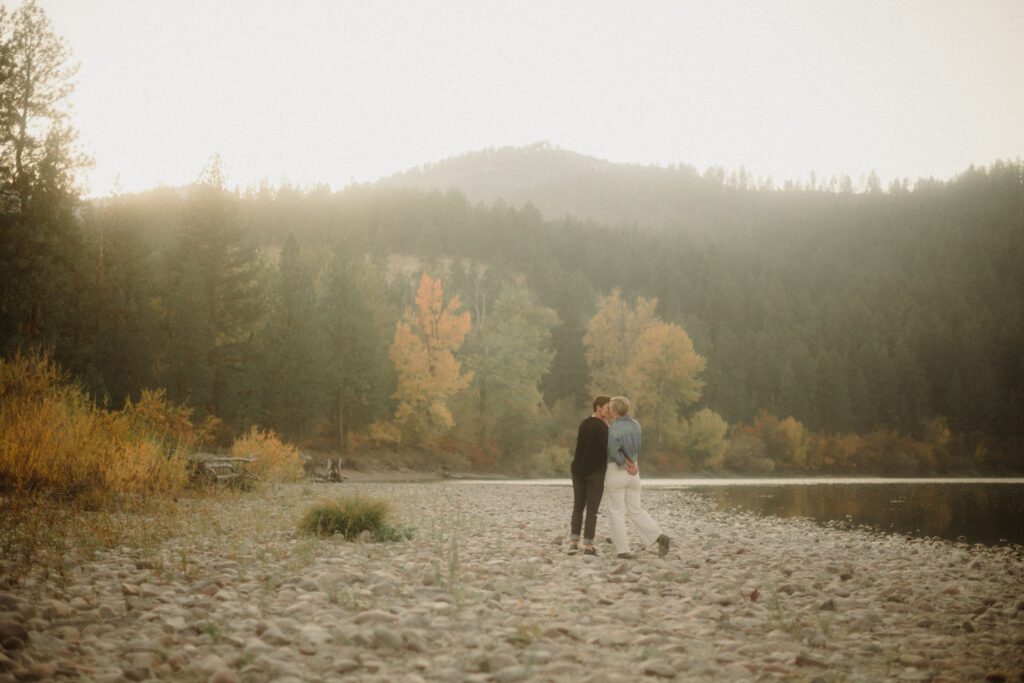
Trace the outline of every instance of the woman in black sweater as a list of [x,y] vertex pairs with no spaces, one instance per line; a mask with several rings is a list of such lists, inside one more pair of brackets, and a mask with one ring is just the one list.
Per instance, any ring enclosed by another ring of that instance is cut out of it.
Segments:
[[[574,457],[571,466],[574,500],[571,522],[571,532],[569,554],[578,553],[581,530],[583,531],[584,554],[597,555],[593,545],[595,535],[597,514],[603,493],[605,472],[607,465],[608,415],[610,396],[597,396],[593,402],[593,413],[580,424]],[[586,509],[586,524],[582,523]]]

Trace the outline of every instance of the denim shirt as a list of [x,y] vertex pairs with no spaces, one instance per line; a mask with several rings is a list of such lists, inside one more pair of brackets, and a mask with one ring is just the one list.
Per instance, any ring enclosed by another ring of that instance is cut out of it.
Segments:
[[625,465],[625,457],[637,464],[641,445],[641,428],[639,423],[629,415],[624,415],[616,419],[609,428],[608,445],[608,463],[614,462],[621,467]]

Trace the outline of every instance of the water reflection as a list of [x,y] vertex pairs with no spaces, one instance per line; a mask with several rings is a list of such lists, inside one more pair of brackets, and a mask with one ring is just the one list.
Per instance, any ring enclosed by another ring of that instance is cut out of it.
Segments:
[[844,522],[854,525],[866,525],[886,531],[988,544],[1024,544],[1024,484],[944,483],[940,484],[906,483],[831,483],[799,485],[757,485],[692,487],[724,509],[739,508],[782,517],[807,517],[822,522]]
[[[682,489],[695,491],[707,497],[723,509],[740,508],[763,514],[785,517],[806,517],[822,522],[839,522],[855,526],[866,525],[885,531],[995,545],[1011,544],[1024,546],[1024,479],[1020,478],[779,478],[739,479],[721,478],[663,479],[651,478],[644,481],[645,489]],[[526,480],[462,480],[467,485],[481,484],[571,486],[569,479]]]

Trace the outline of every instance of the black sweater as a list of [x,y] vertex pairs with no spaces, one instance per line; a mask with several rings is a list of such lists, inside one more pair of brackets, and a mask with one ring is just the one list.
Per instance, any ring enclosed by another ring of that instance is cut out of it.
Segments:
[[573,476],[586,476],[598,471],[602,471],[606,468],[608,459],[607,451],[608,435],[608,426],[604,421],[592,416],[587,418],[580,424],[574,457],[572,462],[571,469]]

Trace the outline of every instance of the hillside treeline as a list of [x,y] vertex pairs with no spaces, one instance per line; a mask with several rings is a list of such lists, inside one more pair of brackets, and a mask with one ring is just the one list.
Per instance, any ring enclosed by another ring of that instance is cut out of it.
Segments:
[[[527,456],[561,431],[550,409],[571,422],[584,406],[591,384],[584,338],[600,297],[618,288],[625,300],[656,299],[656,315],[684,329],[706,362],[699,401],[679,406],[681,419],[708,407],[729,423],[755,425],[761,415],[795,418],[810,434],[880,433],[921,439],[938,418],[961,442],[960,468],[976,453],[1010,468],[1024,426],[1021,292],[1022,166],[1014,163],[970,171],[950,183],[923,183],[912,191],[865,194],[728,190],[717,220],[730,221],[732,230],[698,236],[543,219],[535,209],[469,204],[462,196],[358,186],[337,193],[266,187],[246,193],[228,191],[214,162],[197,185],[185,190],[162,190],[83,204],[74,223],[79,246],[57,277],[75,278],[57,322],[39,336],[99,399],[118,405],[147,387],[166,387],[169,397],[221,418],[235,432],[259,422],[300,441],[344,445],[349,431],[365,441],[376,424],[377,445],[400,445],[401,436],[381,429],[398,408],[396,364],[389,356],[397,324],[414,301],[424,271],[443,283],[443,302],[458,296],[459,312],[470,314],[465,343],[453,349],[455,360],[478,377],[453,405],[451,448],[495,449],[482,463]],[[479,386],[488,360],[491,373],[519,375]],[[7,352],[32,339],[6,336]],[[505,355],[480,356],[495,345],[506,345]]]

